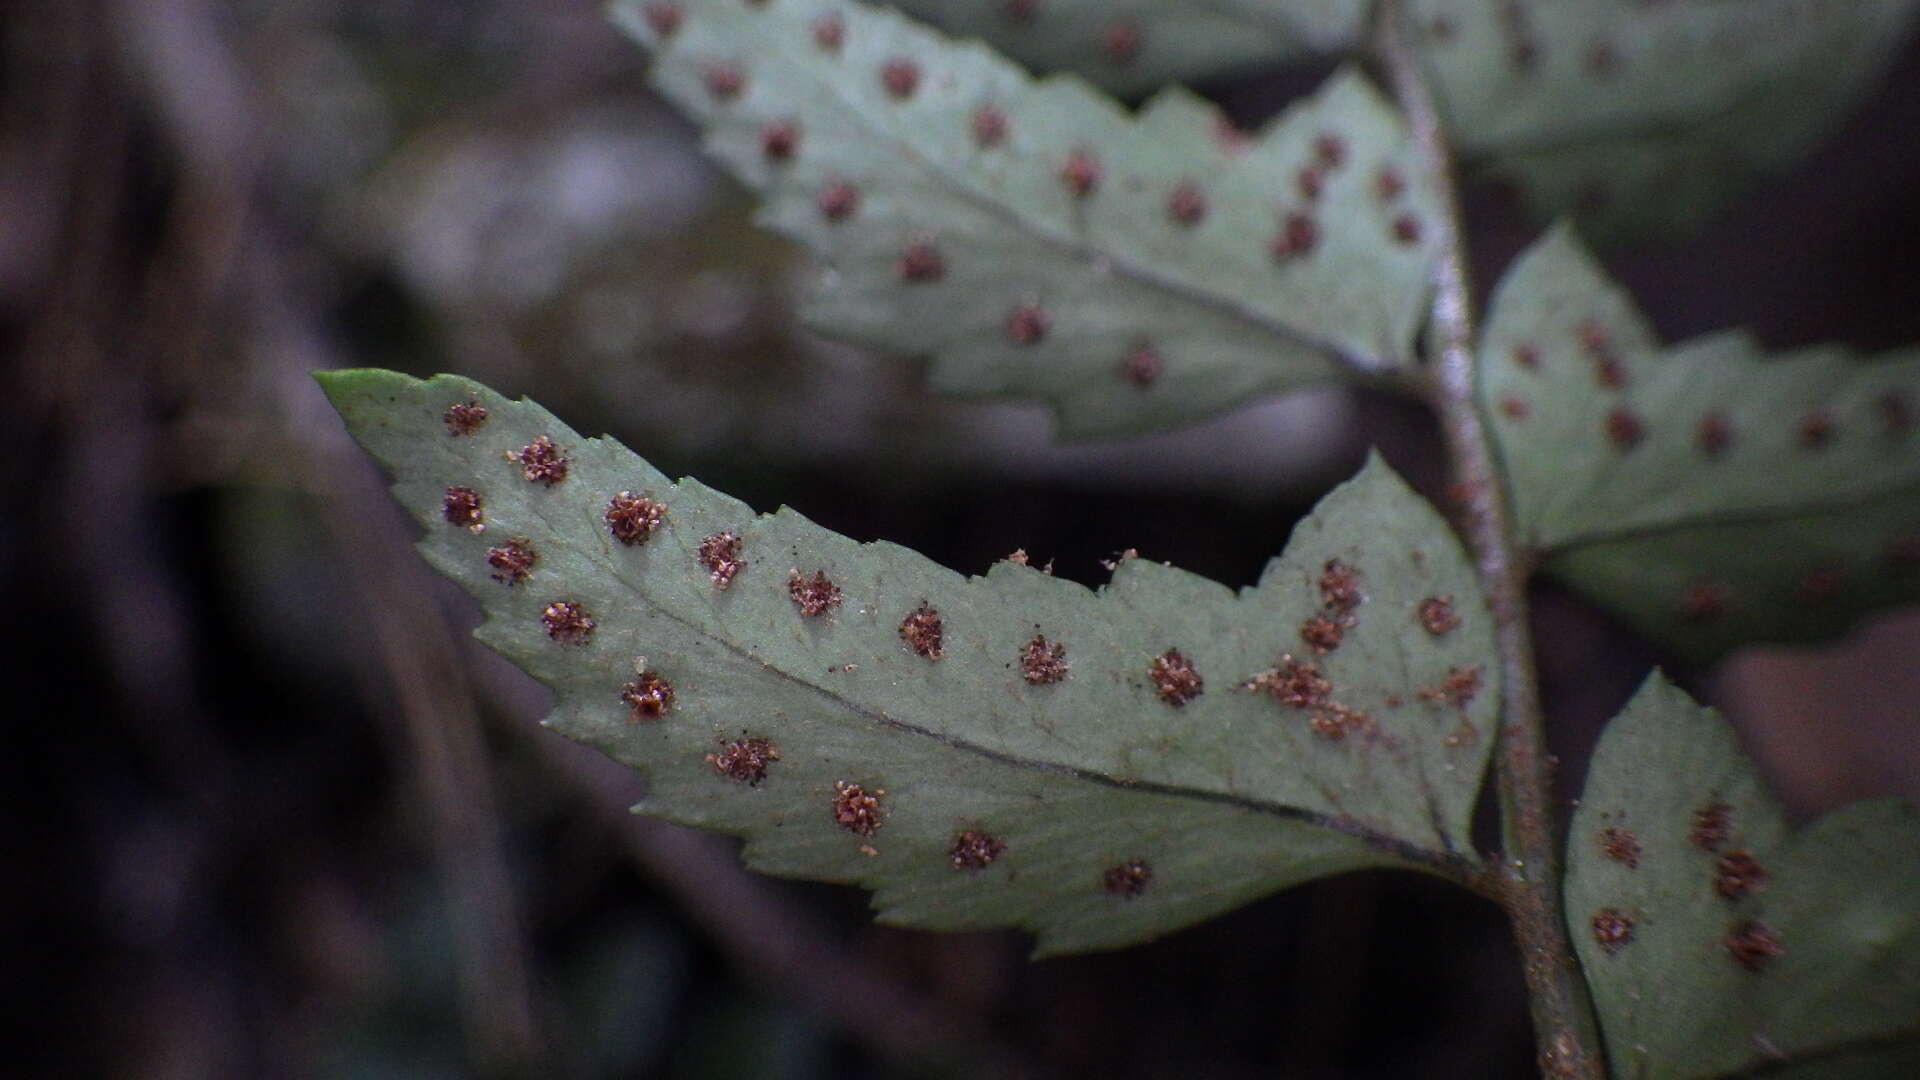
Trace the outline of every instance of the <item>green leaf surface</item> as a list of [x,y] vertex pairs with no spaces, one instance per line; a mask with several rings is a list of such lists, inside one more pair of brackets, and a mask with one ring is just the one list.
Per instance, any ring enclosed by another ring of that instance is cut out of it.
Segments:
[[1690,658],[1707,659],[1746,642],[1827,635],[1844,629],[1865,610],[1920,598],[1920,357],[1912,350],[1865,362],[1828,347],[1769,358],[1743,333],[1719,333],[1663,350],[1644,318],[1566,228],[1557,228],[1518,259],[1494,295],[1481,365],[1483,402],[1498,440],[1523,538],[1545,557],[1545,568]]
[[1914,7],[1912,0],[1846,0],[1816,4],[1793,0],[1649,3],[1644,0],[1551,0],[1522,4],[1499,0],[1416,0],[1411,4],[1422,50],[1468,168],[1512,183],[1525,202],[1544,219],[1574,212],[1589,236],[1606,241],[1669,233],[1714,211],[1754,179],[1799,157],[1826,133],[1877,78],[1902,40]]
[[709,150],[763,197],[762,221],[809,246],[825,266],[805,316],[820,330],[892,351],[932,355],[935,385],[968,396],[1041,398],[1055,406],[1066,435],[1117,435],[1177,426],[1262,394],[1338,379],[1392,383],[1404,380],[1424,302],[1438,204],[1417,177],[1404,125],[1362,76],[1343,71],[1252,141],[1224,138],[1217,110],[1181,90],[1162,94],[1134,116],[1071,75],[1037,81],[977,43],[957,43],[896,13],[859,4],[684,0],[670,25],[649,17],[646,3],[617,3],[616,21],[655,51],[655,84],[707,131]]
[[1098,85],[1120,93],[1136,93],[1244,69],[1252,69],[1347,50],[1359,40],[1365,24],[1368,0],[1317,0],[1306,4],[1283,0],[911,0],[899,0],[893,5],[960,37],[977,37],[1038,71],[1075,71]]
[[1920,1060],[1920,910],[1911,893],[1920,869],[1920,813],[1894,800],[1854,803],[1798,829],[1789,828],[1727,724],[1656,674],[1602,736],[1571,831],[1566,895],[1571,931],[1593,994],[1614,1076],[1637,1079],[1756,1076],[1877,1078],[1909,1075]]
[[[480,600],[487,617],[477,636],[557,692],[551,725],[650,775],[649,814],[745,836],[748,863],[766,872],[866,885],[886,921],[927,928],[1028,927],[1045,953],[1118,946],[1200,920],[1294,883],[1363,866],[1405,866],[1453,876],[1475,861],[1466,837],[1493,730],[1497,692],[1479,683],[1493,640],[1468,561],[1441,518],[1378,460],[1324,500],[1253,589],[1234,590],[1135,556],[1122,561],[1098,592],[1007,561],[969,579],[888,542],[861,544],[819,528],[789,509],[765,516],[690,479],[674,483],[610,439],[583,439],[533,403],[509,401],[465,379],[349,370],[319,377],[356,438],[394,474],[396,498],[425,526],[424,557]],[[619,491],[665,506],[657,531],[631,547],[615,540],[605,514]],[[744,564],[723,590],[699,559],[708,537],[735,534]],[[871,836],[836,824],[836,812],[862,818],[837,785],[855,784],[879,800]],[[541,435],[567,460],[565,477],[550,484],[526,480]],[[646,717],[622,693],[656,688],[642,671],[672,686],[672,706]],[[940,619],[937,659],[915,649],[908,620],[924,610]],[[733,741],[764,738],[778,754],[759,781]],[[487,413],[470,435],[449,435],[448,409],[472,401]],[[801,608],[818,573],[838,589],[837,602],[809,618]],[[1296,677],[1297,707],[1264,690],[1283,666]],[[1063,649],[1064,669],[1027,661],[1036,638]],[[523,580],[511,583],[512,552],[535,557]],[[460,489],[479,499],[478,520],[461,513]],[[1192,666],[1200,682],[1182,684],[1178,661]],[[998,856],[967,870],[968,852]]]
[[[1759,176],[1791,164],[1828,133],[1880,76],[1908,30],[1914,0],[1847,0],[1813,5],[1801,0],[1659,3],[1642,0],[1410,0],[1409,23],[1468,171],[1505,184],[1542,220],[1575,214],[1589,236],[1603,243],[1669,235],[1717,211]],[[1306,4],[1280,0],[1012,0],[909,0],[899,5],[959,35],[976,36],[1040,71],[1073,70],[1105,87],[1127,93],[1355,50],[1364,44],[1367,4],[1337,0]]]

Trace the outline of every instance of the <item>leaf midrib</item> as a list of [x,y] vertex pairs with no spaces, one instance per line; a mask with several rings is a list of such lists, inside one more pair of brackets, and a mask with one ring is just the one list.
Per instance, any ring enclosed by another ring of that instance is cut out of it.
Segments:
[[1745,526],[1762,527],[1792,521],[1825,517],[1874,508],[1883,503],[1905,499],[1920,500],[1920,483],[1889,486],[1877,492],[1845,499],[1815,500],[1788,508],[1737,510],[1704,514],[1662,523],[1592,531],[1542,546],[1538,551],[1545,560],[1593,547],[1652,539],[1702,529]]
[[1909,1046],[1920,1047],[1920,1025],[1851,1039],[1817,1044],[1777,1055],[1768,1055],[1741,1065],[1730,1071],[1712,1074],[1702,1080],[1743,1080],[1747,1078],[1772,1076],[1806,1065],[1853,1055],[1897,1051]]

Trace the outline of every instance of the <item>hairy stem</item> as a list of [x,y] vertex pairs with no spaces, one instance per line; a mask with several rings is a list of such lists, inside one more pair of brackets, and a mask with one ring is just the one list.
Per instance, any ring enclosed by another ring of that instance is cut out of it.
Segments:
[[1444,211],[1436,229],[1441,252],[1434,267],[1429,398],[1441,424],[1456,473],[1455,490],[1464,509],[1464,528],[1495,624],[1504,698],[1496,764],[1504,835],[1503,896],[1523,962],[1542,1069],[1547,1076],[1598,1080],[1604,1074],[1590,1004],[1568,937],[1562,904],[1551,779],[1526,595],[1528,564],[1516,538],[1495,452],[1478,406],[1475,385],[1475,330],[1469,272],[1449,145],[1416,53],[1408,40],[1400,0],[1382,0],[1376,30],[1376,47],[1421,153],[1425,180],[1440,198]]

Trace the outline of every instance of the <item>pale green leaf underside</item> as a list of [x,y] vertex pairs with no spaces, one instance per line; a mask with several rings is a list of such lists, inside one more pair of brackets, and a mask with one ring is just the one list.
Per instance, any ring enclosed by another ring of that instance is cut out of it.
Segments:
[[977,37],[1039,71],[1073,70],[1101,86],[1122,93],[1151,91],[1169,84],[1347,50],[1357,42],[1364,28],[1368,0],[1139,0],[899,0],[893,5],[960,37]]
[[[1221,138],[1217,111],[1186,92],[1168,91],[1133,116],[1072,75],[1035,80],[977,43],[957,43],[894,12],[843,2],[687,0],[673,33],[663,39],[636,2],[615,5],[616,20],[655,51],[655,84],[707,131],[709,149],[764,198],[762,220],[807,245],[825,265],[806,317],[822,331],[893,351],[932,355],[934,384],[959,395],[1038,398],[1054,405],[1069,436],[1124,434],[1177,426],[1262,394],[1339,379],[1395,382],[1411,363],[1412,339],[1422,312],[1437,203],[1418,177],[1403,124],[1361,75],[1343,71],[1245,147]],[[1299,254],[1276,258],[1272,246],[1297,214],[1314,234]],[[1184,225],[1171,208],[1183,185],[1200,195],[1205,212]],[[983,147],[974,128],[981,109],[1004,116],[1004,135]],[[784,124],[796,135],[787,156],[768,156],[767,133]],[[821,49],[813,35],[821,17],[840,19],[837,48]],[[1093,163],[1091,185],[1076,195],[1067,178],[1077,159]],[[1128,362],[1151,353],[1152,379],[1130,379]],[[737,94],[714,94],[715,72],[740,76]],[[1299,186],[1302,170],[1317,171],[1317,196]],[[1335,165],[1324,161],[1322,137],[1333,136]],[[822,210],[840,198],[841,217]]]
[[[676,484],[609,439],[584,440],[535,404],[508,401],[465,379],[357,371],[320,376],[356,438],[395,475],[395,495],[425,526],[424,556],[480,599],[488,617],[478,636],[557,691],[553,727],[649,774],[648,813],[745,836],[748,862],[768,872],[866,885],[886,920],[927,928],[1029,927],[1045,952],[1117,946],[1191,923],[1299,881],[1364,866],[1411,866],[1448,874],[1471,862],[1468,823],[1492,734],[1497,695],[1490,685],[1461,708],[1429,692],[1492,655],[1492,638],[1467,561],[1439,516],[1378,461],[1326,499],[1252,590],[1232,589],[1134,557],[1098,592],[1007,562],[969,579],[889,543],[857,544],[786,510],[766,517],[689,479]],[[1286,653],[1311,658],[1300,627],[1321,609],[1320,576],[1333,558],[1357,571],[1362,598],[1340,645],[1318,662],[1333,700],[1367,716],[1337,741],[1313,733],[1309,713],[1240,687]],[[610,495],[624,489],[667,504],[666,524],[642,546],[615,543],[602,520]],[[831,808],[839,781],[885,790],[883,827],[869,842],[835,825]],[[705,758],[745,735],[771,739],[781,754],[753,787],[721,775]],[[619,697],[639,662],[674,685],[677,704],[662,720],[637,722]],[[547,434],[571,460],[567,479],[551,487],[527,482],[507,454]],[[1176,647],[1203,677],[1203,693],[1177,708],[1158,696],[1149,664]],[[735,532],[747,565],[723,592],[694,558],[705,536]],[[805,618],[786,588],[793,570],[824,573],[844,591],[838,608]],[[1067,679],[1035,686],[1022,677],[1020,650],[1038,634],[1066,647]],[[598,625],[585,645],[558,644],[543,628],[543,611],[556,600],[580,604]],[[944,622],[943,657],[933,661],[908,650],[898,626],[924,601]],[[964,829],[1000,837],[1006,854],[977,873],[953,869],[950,848]],[[540,559],[521,585],[493,580],[487,550],[519,537]],[[448,524],[442,510],[448,486],[471,487],[484,500],[485,532]],[[1133,900],[1107,894],[1104,873],[1135,858],[1152,865],[1152,884]],[[474,436],[448,436],[442,413],[472,399],[492,414]],[[1460,625],[1435,635],[1419,621],[1423,600],[1450,597]]]
[[[1552,0],[1521,5],[1505,0],[1411,0],[1409,21],[1468,171],[1510,183],[1529,208],[1544,219],[1576,213],[1588,236],[1604,241],[1671,234],[1716,211],[1760,175],[1790,163],[1809,149],[1880,76],[1912,16],[1913,0],[1851,0],[1813,5],[1800,0],[1649,4],[1643,0]],[[995,0],[908,0],[898,5],[961,36],[976,36],[1039,71],[1073,70],[1105,87],[1130,93],[1362,47],[1369,5],[1353,0],[1301,3],[1285,0],[1038,0],[1026,5]]]
[[[1571,832],[1566,895],[1571,929],[1594,996],[1614,1076],[1647,1080],[1748,1075],[1863,1078],[1913,1075],[1904,1068],[1920,1061],[1920,911],[1911,892],[1920,868],[1920,814],[1890,800],[1852,804],[1797,830],[1788,828],[1728,724],[1656,675],[1603,734]],[[1766,875],[1759,889],[1722,896],[1720,862],[1744,851]],[[1728,946],[1729,936],[1751,920],[1779,947],[1775,957],[1750,952],[1751,969]],[[1593,918],[1608,909],[1631,921],[1630,939],[1608,951],[1596,939]],[[1700,811],[1722,804],[1726,835],[1712,852],[1702,846]]]
[[1744,642],[1833,633],[1868,608],[1920,598],[1920,358],[1912,350],[1866,363],[1829,347],[1769,358],[1742,333],[1719,333],[1663,350],[1643,317],[1565,227],[1552,231],[1517,261],[1495,293],[1485,334],[1481,383],[1526,542],[1546,555],[1545,567],[1690,656],[1707,658]]
[[1555,0],[1518,5],[1499,0],[1413,0],[1414,23],[1423,30],[1421,45],[1468,167],[1509,180],[1542,217],[1576,212],[1588,234],[1602,239],[1659,234],[1691,223],[1723,204],[1759,174],[1792,161],[1826,133],[1879,74],[1904,36],[1913,0],[1850,0],[1815,5],[1799,0],[1648,4],[1643,0]]

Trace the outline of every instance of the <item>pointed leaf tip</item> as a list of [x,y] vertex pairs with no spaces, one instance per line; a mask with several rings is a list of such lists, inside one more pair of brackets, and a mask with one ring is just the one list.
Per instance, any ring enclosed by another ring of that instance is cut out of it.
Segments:
[[1592,992],[1615,1075],[1654,1079],[1757,1075],[1892,1076],[1920,1055],[1920,920],[1910,896],[1914,871],[1920,867],[1920,814],[1893,800],[1851,804],[1798,829],[1790,828],[1725,721],[1655,674],[1603,734],[1570,832],[1566,891],[1569,926]]

